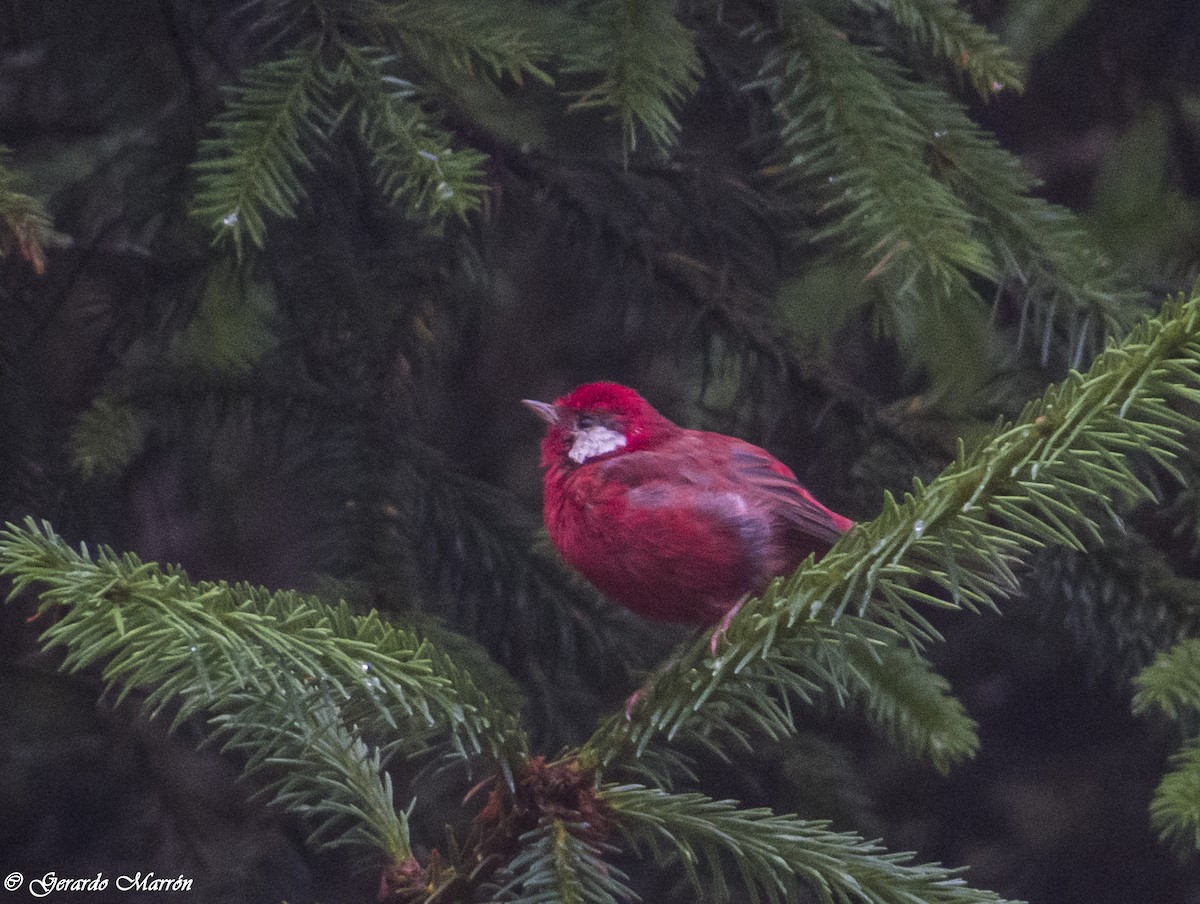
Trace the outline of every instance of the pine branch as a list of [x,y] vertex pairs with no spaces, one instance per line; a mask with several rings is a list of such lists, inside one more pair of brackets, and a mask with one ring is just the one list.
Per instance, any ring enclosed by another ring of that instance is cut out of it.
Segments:
[[[969,454],[961,446],[955,462],[927,487],[917,482],[901,504],[885,493],[883,514],[851,531],[819,562],[809,561],[787,580],[774,583],[762,598],[748,601],[729,627],[719,656],[710,658],[704,638],[697,639],[662,673],[631,721],[609,720],[589,741],[582,754],[600,765],[641,750],[656,736],[672,737],[683,730],[699,734],[711,726],[728,730],[728,710],[777,733],[790,730],[766,689],[782,687],[800,694],[805,676],[793,663],[810,669],[813,645],[850,615],[872,620],[900,641],[916,647],[940,637],[920,612],[927,607],[974,610],[992,606],[1018,586],[1013,569],[1030,550],[1049,543],[1083,548],[1082,536],[1097,533],[1089,509],[1115,516],[1113,505],[1150,494],[1123,459],[1133,449],[1171,470],[1171,458],[1184,448],[1177,438],[1195,423],[1165,402],[1168,398],[1192,404],[1200,398],[1200,294],[1186,301],[1173,302],[1096,360],[1087,375],[1073,374]],[[866,636],[866,622],[853,623],[848,633]]]
[[668,741],[685,737],[710,748],[718,757],[726,757],[729,739],[752,752],[756,735],[776,740],[795,734],[796,720],[791,701],[798,700],[809,706],[830,695],[842,706],[859,705],[873,724],[911,754],[927,760],[941,771],[974,755],[979,745],[974,723],[924,659],[912,651],[897,648],[898,632],[853,616],[845,616],[832,625],[828,613],[788,630],[786,640],[777,638],[758,659],[754,651],[739,659],[723,656],[714,662],[706,656],[708,638],[700,638],[680,659],[673,659],[647,682],[650,690],[630,721],[623,713],[607,719],[581,749],[580,760],[589,765],[625,765],[628,755],[644,759],[637,767],[661,779],[658,761],[672,769],[678,762],[652,743],[662,735]]
[[380,33],[383,41],[435,73],[455,72],[474,77],[479,66],[497,79],[507,76],[520,83],[526,75],[547,83],[551,80],[539,66],[547,52],[532,35],[532,29],[527,27],[529,17],[538,15],[538,8],[527,2],[462,3],[458,0],[404,0],[404,2],[373,5],[369,21]]
[[315,850],[352,846],[383,854],[386,862],[397,863],[412,859],[406,812],[395,810],[391,778],[385,769],[387,759],[378,746],[368,745],[337,704],[337,696],[318,678],[301,678],[287,671],[277,674],[273,695],[212,685],[209,693],[222,699],[221,710],[208,721],[216,737],[225,741],[221,750],[238,749],[247,755],[245,772],[264,781],[258,793],[271,795],[272,802],[305,818],[313,827],[306,842]]
[[290,219],[304,193],[299,172],[313,169],[312,156],[323,148],[338,114],[332,104],[333,75],[322,66],[319,49],[294,49],[282,58],[260,64],[245,74],[226,110],[212,122],[217,135],[200,142],[199,159],[193,166],[200,179],[194,210],[215,234],[214,242],[230,241],[240,258],[247,242],[260,249],[264,245],[267,214]]
[[[1200,557],[1200,453],[1194,452],[1180,461],[1180,468],[1184,473],[1187,483],[1173,500],[1165,501],[1163,515],[1174,525],[1172,531],[1176,536],[1190,540],[1190,551],[1193,556]],[[1200,442],[1195,442],[1192,446],[1200,448]]]
[[[1040,334],[1042,363],[1048,362],[1055,337],[1067,348],[1064,357],[1076,368],[1100,351],[1107,336],[1123,335],[1131,324],[1137,294],[1123,288],[1106,259],[1072,213],[1029,194],[1037,186],[1022,164],[969,119],[961,105],[942,91],[907,79],[896,66],[866,49],[852,45],[825,20],[802,11],[774,37],[760,32],[760,39],[781,41],[766,52],[758,83],[768,89],[783,124],[784,177],[805,186],[825,203],[822,210],[831,223],[815,239],[832,238],[863,258],[869,277],[887,274],[888,321],[916,362],[945,371],[945,345],[929,346],[930,323],[953,324],[959,342],[980,345],[984,305],[977,291],[977,276],[992,281],[1016,295],[1022,306],[1018,342],[1029,333]],[[932,9],[943,0],[927,0]]]
[[[379,5],[379,0],[256,0],[253,15],[248,17],[246,23],[259,40],[256,45],[261,49],[282,45],[291,46],[298,45],[320,31],[326,36],[361,32],[370,19],[371,14]],[[361,35],[368,38],[376,36]]]
[[233,379],[247,375],[277,343],[275,329],[277,307],[272,284],[254,279],[249,271],[228,257],[218,257],[208,268],[194,313],[185,327],[173,337],[164,357],[167,366],[185,369],[194,377],[202,375],[212,379]]
[[869,11],[887,12],[899,26],[910,32],[915,39],[965,72],[977,92],[985,98],[1004,89],[1022,90],[1021,66],[1010,56],[1008,49],[954,0],[853,0],[854,4]]
[[142,452],[145,443],[146,431],[144,412],[126,400],[111,396],[102,395],[78,416],[72,428],[70,440],[72,468],[86,481],[98,477],[112,476],[120,473]]
[[816,239],[835,239],[864,258],[871,276],[893,269],[902,292],[931,292],[924,304],[958,303],[975,296],[967,277],[994,277],[997,268],[989,250],[973,237],[975,220],[945,185],[934,178],[920,151],[930,140],[923,127],[908,114],[897,95],[892,64],[850,43],[831,23],[814,13],[803,9],[787,19],[782,32],[759,32],[758,39],[769,42],[759,74],[759,84],[767,88],[782,124],[785,178],[822,186],[828,224]]
[[[827,823],[802,820],[794,816],[779,816],[764,808],[740,809],[731,801],[717,801],[698,793],[675,794],[636,785],[605,786],[600,797],[611,809],[622,831],[633,845],[646,844],[660,861],[672,850],[677,853],[695,889],[720,901],[732,900],[729,888],[719,865],[723,854],[735,859],[751,901],[783,902],[799,899],[802,885],[814,891],[825,904],[859,902],[866,904],[970,904],[1002,901],[993,893],[969,888],[960,876],[960,872],[934,864],[912,865],[912,854],[887,853],[882,847],[851,833],[832,833]],[[696,867],[703,861],[710,868],[703,878]]]
[[[1104,254],[1073,213],[1030,194],[1038,185],[1019,160],[969,118],[961,105],[945,96],[929,91],[898,90],[895,95],[907,114],[918,122],[932,153],[934,174],[954,192],[973,217],[979,234],[1001,264],[1001,283],[1019,298],[1022,310],[1018,341],[1030,333],[1039,339],[1043,364],[1048,360],[1055,331],[1060,334],[1071,367],[1078,367],[1099,353],[1108,337],[1124,335],[1133,324],[1139,294],[1123,287]],[[899,84],[899,74],[890,76]]]
[[285,694],[285,683],[321,680],[345,718],[367,737],[379,738],[388,752],[445,732],[462,755],[483,751],[507,770],[523,756],[526,745],[512,715],[496,711],[472,681],[426,641],[381,619],[377,614],[355,615],[343,604],[333,606],[285,590],[273,593],[250,585],[189,581],[178,569],[167,569],[101,548],[93,557],[85,547],[76,553],[48,527],[29,520],[23,529],[10,524],[0,535],[0,573],[13,575],[14,595],[30,585],[42,585],[40,612],[56,611],[56,621],[41,635],[44,648],[66,647],[63,668],[75,671],[104,661],[103,676],[109,690],[118,689],[118,700],[137,687],[148,689],[145,705],[153,717],[175,700],[179,705],[174,725],[198,712],[222,708],[223,696],[235,692],[270,698]]
[[344,77],[350,87],[358,113],[358,132],[371,155],[371,163],[378,186],[390,203],[411,212],[415,219],[436,224],[446,216],[460,217],[479,208],[487,188],[482,168],[487,156],[470,148],[453,149],[450,135],[435,128],[427,115],[412,99],[414,91],[411,85],[386,74],[385,68],[391,57],[369,56],[347,46]]
[[[1090,679],[1104,682],[1123,694],[1131,681],[1149,665],[1157,654],[1200,629],[1200,581],[1177,574],[1166,555],[1159,551],[1137,530],[1127,524],[1100,524],[1104,545],[1081,552],[1054,546],[1035,556],[1024,596],[1037,601],[1041,622],[1055,636],[1064,636],[1086,660]],[[1160,499],[1169,495],[1157,488]]]
[[569,823],[557,818],[543,817],[538,828],[520,837],[521,851],[507,866],[503,874],[509,880],[496,894],[494,900],[514,904],[613,904],[638,900],[638,896],[625,884],[626,875],[603,859],[606,850],[585,839],[590,827]]
[[852,668],[864,673],[856,694],[873,721],[884,728],[895,743],[911,755],[929,762],[944,775],[959,762],[973,757],[978,750],[979,742],[974,721],[968,717],[960,701],[951,694],[947,680],[934,672],[929,662],[909,649],[888,646],[880,650],[865,646],[850,649]]
[[1150,805],[1151,820],[1161,840],[1169,844],[1180,854],[1200,850],[1200,738],[1191,738],[1171,759],[1170,769],[1159,784]]
[[1173,721],[1184,725],[1188,735],[1179,752],[1172,756],[1170,768],[1157,787],[1150,806],[1151,820],[1161,839],[1181,853],[1200,851],[1200,737],[1195,736],[1195,724],[1200,711],[1200,638],[1193,637],[1180,642],[1169,650],[1160,653],[1134,680],[1136,690],[1132,705],[1134,713],[1144,714],[1154,709],[1160,710]]
[[696,89],[701,67],[691,33],[675,17],[671,0],[599,0],[588,9],[590,27],[582,30],[563,66],[564,73],[597,77],[600,81],[580,94],[571,109],[599,109],[612,115],[621,125],[623,153],[636,151],[638,127],[642,127],[660,151],[666,151],[674,142],[680,128],[673,109]]
[[1140,673],[1135,680],[1136,691],[1133,702],[1133,712],[1141,714],[1157,708],[1174,721],[1179,721],[1188,713],[1200,713],[1200,638],[1192,638],[1178,643],[1168,651],[1159,653],[1153,662]]
[[[276,345],[277,306],[272,284],[252,277],[251,273],[229,257],[218,256],[210,263],[199,286],[193,312],[186,325],[162,338],[139,341],[128,348],[123,362],[108,376],[90,406],[78,416],[72,428],[70,444],[72,467],[85,479],[120,474],[143,450],[147,436],[162,425],[164,409],[184,410],[188,418],[195,416],[195,397],[227,389],[248,377]],[[191,398],[183,399],[185,385]]]
[[44,274],[46,266],[45,250],[54,235],[49,215],[40,201],[18,190],[19,176],[9,165],[11,152],[7,147],[0,145],[0,257],[5,257],[14,251],[39,275]]
[[[819,664],[813,685],[833,694],[843,706],[853,703],[864,711],[870,721],[908,754],[929,762],[944,775],[954,765],[975,755],[979,742],[974,721],[968,717],[961,703],[950,692],[949,684],[924,657],[910,649],[895,646],[897,636],[868,621],[847,615],[825,632],[826,638],[808,645],[808,663],[798,663],[788,670],[803,674],[813,661]],[[771,726],[775,735],[782,736],[794,732],[790,717],[786,725],[781,722]],[[778,683],[776,693],[782,700],[787,680]],[[706,729],[710,734],[718,727],[710,724]]]

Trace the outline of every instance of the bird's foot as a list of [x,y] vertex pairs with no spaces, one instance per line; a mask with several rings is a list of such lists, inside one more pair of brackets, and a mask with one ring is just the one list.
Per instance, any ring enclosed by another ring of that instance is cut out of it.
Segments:
[[678,662],[678,656],[672,656],[653,672],[643,685],[627,698],[624,712],[627,721],[632,721],[633,712],[653,690],[660,675],[667,671]]
[[710,640],[710,653],[715,658],[717,654],[717,649],[720,642],[724,637],[727,632],[732,620],[749,597],[749,594],[741,598],[736,604],[729,609],[721,619],[714,631]]
[[641,702],[646,695],[648,688],[640,688],[627,698],[624,712],[626,721],[632,721],[632,716],[635,709]]

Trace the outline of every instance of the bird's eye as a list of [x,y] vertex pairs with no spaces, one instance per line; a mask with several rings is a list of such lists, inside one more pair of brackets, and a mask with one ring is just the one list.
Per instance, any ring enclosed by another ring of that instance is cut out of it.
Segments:
[[576,422],[576,426],[578,430],[586,430],[596,425],[596,420],[592,415],[584,414],[579,416]]

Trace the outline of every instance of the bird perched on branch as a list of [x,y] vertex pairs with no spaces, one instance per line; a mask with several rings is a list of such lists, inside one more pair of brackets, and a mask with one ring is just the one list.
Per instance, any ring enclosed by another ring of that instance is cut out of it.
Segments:
[[790,469],[763,449],[732,436],[681,428],[659,413],[637,391],[615,383],[600,382],[583,385],[552,403],[523,400],[548,425],[540,450],[544,474],[544,513],[549,535],[563,558],[608,597],[647,619],[719,626],[712,639],[712,651],[744,599],[763,590],[773,577],[793,572],[810,553],[823,554],[854,522],[824,507],[797,480]]

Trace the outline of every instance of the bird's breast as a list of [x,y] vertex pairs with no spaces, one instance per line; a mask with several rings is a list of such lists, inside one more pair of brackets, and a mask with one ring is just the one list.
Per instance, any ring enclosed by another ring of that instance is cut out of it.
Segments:
[[603,468],[579,468],[546,492],[546,520],[551,538],[563,557],[608,597],[643,616],[658,620],[707,623],[717,620],[746,593],[760,591],[779,566],[769,520],[756,511],[748,500],[736,491],[703,491],[657,479],[631,485],[605,478]]

